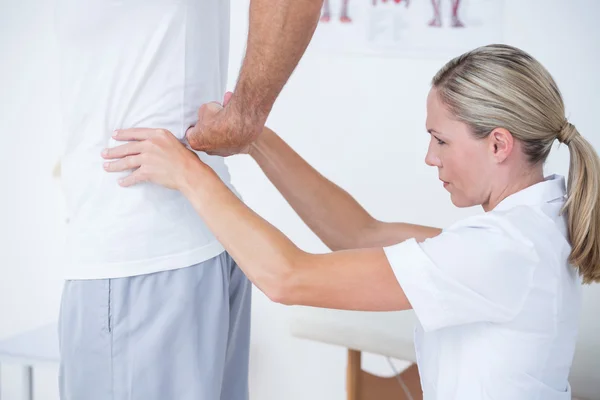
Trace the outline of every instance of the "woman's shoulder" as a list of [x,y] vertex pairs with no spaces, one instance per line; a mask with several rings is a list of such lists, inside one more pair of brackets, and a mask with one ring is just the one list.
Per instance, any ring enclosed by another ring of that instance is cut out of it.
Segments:
[[447,227],[443,229],[443,232],[454,232],[459,231],[468,232],[470,231],[482,234],[490,233],[491,234],[503,234],[520,237],[523,230],[523,228],[536,226],[543,223],[540,215],[534,208],[526,206],[513,207],[509,210],[495,211],[491,211],[467,217],[459,220]]
[[426,256],[436,265],[438,270],[446,271],[455,277],[463,277],[478,286],[493,285],[497,283],[503,286],[519,284],[524,292],[532,280],[536,270],[543,262],[543,256],[540,252],[537,239],[531,236],[532,230],[526,229],[516,216],[509,216],[492,213],[479,214],[458,221],[445,229],[437,236],[422,242],[420,246]]
[[465,246],[474,247],[480,245],[490,257],[501,256],[511,253],[527,254],[530,260],[540,260],[545,253],[568,251],[569,245],[565,235],[565,226],[562,218],[551,219],[544,210],[534,206],[521,205],[505,210],[488,212],[461,219],[443,230],[441,236],[453,237]]
[[541,206],[521,205],[511,208],[496,211],[494,210],[461,219],[444,229],[444,231],[451,231],[463,229],[470,229],[515,235],[520,238],[523,235],[537,237],[539,233],[548,233],[548,230],[560,228],[565,218],[559,214],[560,207],[558,206],[551,212]]

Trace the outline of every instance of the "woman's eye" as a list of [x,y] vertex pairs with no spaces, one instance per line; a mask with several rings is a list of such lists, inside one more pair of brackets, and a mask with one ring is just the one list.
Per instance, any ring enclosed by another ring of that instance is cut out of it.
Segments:
[[445,142],[436,137],[435,138],[437,141],[439,145],[441,145],[445,144]]

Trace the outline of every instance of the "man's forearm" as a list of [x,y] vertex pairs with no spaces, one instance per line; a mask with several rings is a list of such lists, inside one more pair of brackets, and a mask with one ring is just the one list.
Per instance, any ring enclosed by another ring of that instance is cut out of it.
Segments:
[[318,22],[323,0],[251,0],[248,39],[246,53],[230,106],[247,121],[249,120],[258,127],[263,125],[277,97],[304,53],[314,33]]

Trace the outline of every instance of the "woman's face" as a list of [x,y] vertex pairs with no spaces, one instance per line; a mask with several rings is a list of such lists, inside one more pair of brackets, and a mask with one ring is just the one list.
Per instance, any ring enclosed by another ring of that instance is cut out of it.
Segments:
[[430,141],[425,161],[427,165],[437,167],[438,171],[438,176],[445,188],[450,193],[453,204],[458,207],[466,207],[485,204],[489,199],[492,183],[490,178],[493,165],[490,155],[490,142],[485,139],[476,139],[471,133],[469,128],[466,124],[455,119],[440,100],[436,89],[432,87],[427,100],[427,113],[426,128],[430,135]]

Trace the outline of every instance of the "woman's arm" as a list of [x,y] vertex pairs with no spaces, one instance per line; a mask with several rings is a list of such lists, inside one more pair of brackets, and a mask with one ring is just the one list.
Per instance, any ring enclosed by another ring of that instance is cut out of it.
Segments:
[[424,226],[402,223],[387,223],[376,220],[347,192],[323,176],[311,166],[274,132],[265,126],[263,132],[250,148],[250,154],[268,178],[307,225],[330,249],[335,250],[384,246],[398,243],[413,237],[420,240],[440,234],[440,229]]
[[251,210],[232,193],[211,168],[202,163],[194,153],[188,150],[168,131],[138,128],[119,132],[115,139],[133,142],[105,151],[102,157],[119,160],[105,163],[104,167],[109,173],[135,169],[133,173],[118,182],[125,187],[148,181],[181,191],[188,199],[210,229],[231,255],[251,281],[272,300],[282,303],[354,310],[388,311],[411,308],[381,248],[347,250],[326,254],[310,254],[302,251],[278,230]]
[[239,200],[210,168],[199,162],[188,168],[187,178],[180,188],[207,225],[252,282],[273,301],[289,305],[302,305],[353,310],[388,311],[409,309],[410,305],[392,270],[382,248],[346,250],[325,254],[310,254],[301,250],[277,229],[255,213]]

